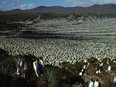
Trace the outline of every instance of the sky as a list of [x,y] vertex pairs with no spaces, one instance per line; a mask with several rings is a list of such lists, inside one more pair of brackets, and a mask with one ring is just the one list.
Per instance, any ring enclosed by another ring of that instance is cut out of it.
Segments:
[[4,11],[14,9],[21,9],[26,10],[24,9],[29,9],[40,6],[60,6],[69,7],[80,6],[85,7],[90,6],[94,4],[105,4],[112,3],[116,4],[116,0],[0,0],[0,11]]

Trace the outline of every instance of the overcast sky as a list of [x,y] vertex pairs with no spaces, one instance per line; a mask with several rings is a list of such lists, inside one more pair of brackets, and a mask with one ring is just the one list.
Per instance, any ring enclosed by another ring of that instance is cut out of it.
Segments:
[[39,6],[62,6],[69,7],[80,6],[84,7],[89,6],[95,4],[103,4],[112,3],[116,4],[116,0],[0,0],[0,10],[4,10],[2,11],[6,10],[17,9],[29,9]]

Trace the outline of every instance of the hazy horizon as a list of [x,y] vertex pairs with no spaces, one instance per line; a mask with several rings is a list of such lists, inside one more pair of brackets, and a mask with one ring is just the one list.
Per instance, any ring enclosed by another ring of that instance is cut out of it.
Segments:
[[116,0],[0,0],[0,11],[5,11],[15,9],[20,9],[25,10],[26,9],[30,9],[40,6],[58,6],[69,7],[73,7],[77,6],[86,7],[96,4],[101,4],[99,5],[104,4],[110,4],[108,3],[116,4]]

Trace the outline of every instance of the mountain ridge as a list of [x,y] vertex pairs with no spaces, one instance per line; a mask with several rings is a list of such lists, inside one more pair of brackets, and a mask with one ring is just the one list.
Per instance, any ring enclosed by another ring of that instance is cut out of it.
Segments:
[[106,4],[98,5],[100,4],[95,4],[91,6],[85,7],[77,6],[73,7],[69,7],[57,6],[40,6],[30,9],[23,10],[21,9],[15,9],[9,11],[13,12],[27,11],[36,12],[58,12],[71,13],[79,12],[92,11],[97,11],[98,10],[103,11],[112,10],[112,12],[115,11],[116,13],[116,4],[109,3],[111,4]]

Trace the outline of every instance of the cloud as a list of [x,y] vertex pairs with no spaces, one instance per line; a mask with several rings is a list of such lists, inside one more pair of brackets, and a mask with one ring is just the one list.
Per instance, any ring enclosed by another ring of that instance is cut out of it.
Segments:
[[114,3],[116,4],[116,0],[65,0],[65,2],[70,4],[72,6],[89,6],[95,4],[101,4]]
[[0,0],[0,10],[4,10],[2,11],[6,10],[9,10],[19,7],[21,3],[21,0]]
[[24,9],[29,9],[34,7],[35,6],[31,3],[27,3],[29,4],[21,4],[19,7],[19,8]]
[[29,9],[34,7],[34,5],[33,4],[28,2],[24,2],[23,0],[5,0],[7,1],[3,0],[0,0],[0,10],[4,11],[5,10],[18,9]]

